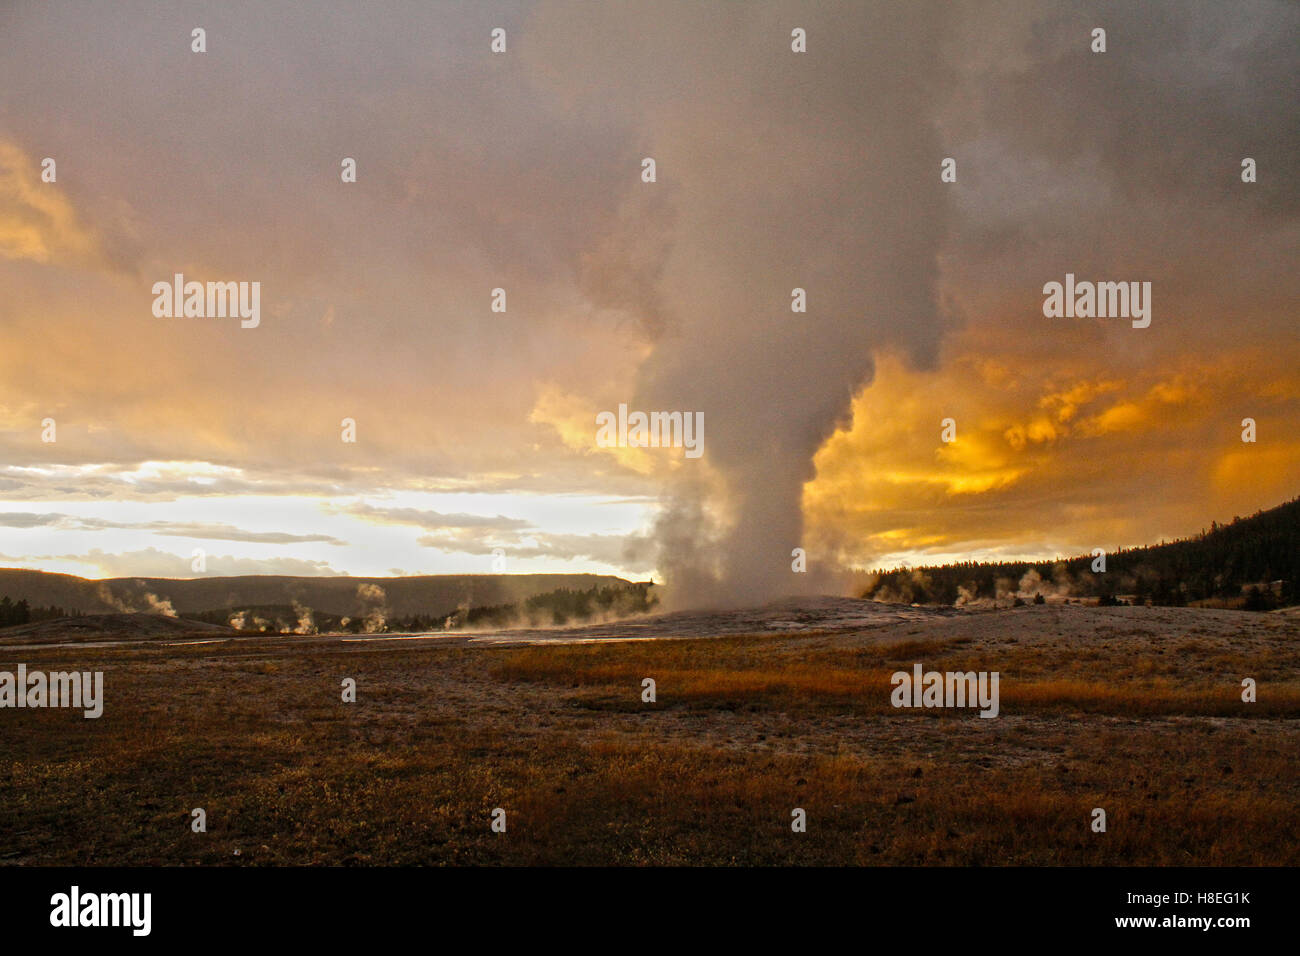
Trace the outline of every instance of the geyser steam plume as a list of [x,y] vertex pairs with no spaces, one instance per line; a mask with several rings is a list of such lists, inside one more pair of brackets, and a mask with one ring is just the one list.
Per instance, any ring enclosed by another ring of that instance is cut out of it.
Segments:
[[[674,210],[651,312],[670,316],[640,374],[636,407],[704,411],[707,471],[682,467],[668,488],[657,535],[659,567],[668,580],[675,604],[736,604],[828,587],[826,562],[802,538],[801,488],[813,475],[812,456],[850,409],[851,398],[873,375],[872,351],[895,348],[923,367],[932,364],[943,326],[937,305],[938,253],[949,206],[938,172],[945,151],[931,121],[946,76],[939,55],[942,7],[919,4],[799,8],[799,22],[815,40],[815,55],[783,52],[772,38],[789,34],[789,22],[776,11],[740,18],[732,7],[699,12],[698,35],[710,41],[663,58],[686,73],[677,84],[694,92],[689,101],[655,116],[651,143]],[[808,547],[809,574],[791,573],[792,548]],[[791,312],[792,289],[806,289],[807,313]],[[689,175],[671,181],[674,157],[690,158]]]

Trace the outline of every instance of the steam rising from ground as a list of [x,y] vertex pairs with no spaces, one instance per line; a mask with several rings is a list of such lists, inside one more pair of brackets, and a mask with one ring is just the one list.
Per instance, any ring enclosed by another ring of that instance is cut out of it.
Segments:
[[297,616],[297,625],[294,629],[293,633],[298,634],[313,634],[318,632],[314,622],[313,612],[311,608],[301,605],[298,601],[294,600],[292,604],[294,612]]
[[[672,306],[653,352],[641,369],[636,407],[704,411],[707,470],[683,467],[670,482],[657,528],[658,562],[679,606],[747,604],[790,593],[838,589],[836,570],[803,539],[801,496],[816,451],[848,413],[853,393],[873,378],[873,350],[896,348],[924,366],[932,363],[942,326],[936,301],[937,253],[947,219],[947,201],[937,179],[943,148],[931,122],[941,77],[938,9],[919,2],[902,8],[852,4],[831,11],[800,9],[810,37],[817,36],[817,57],[755,55],[752,43],[789,35],[789,24],[772,9],[747,20],[752,42],[724,42],[670,52],[683,71],[681,86],[695,91],[682,110],[656,117],[652,148],[684,231],[668,235],[662,282],[655,287],[654,316]],[[699,36],[720,36],[737,27],[729,7],[679,12],[699,19]],[[690,152],[691,176],[674,178],[672,157]],[[792,549],[808,548],[808,573],[792,572]],[[807,313],[791,312],[791,290],[807,289]],[[662,35],[628,33],[653,47]]]
[[[995,579],[995,596],[978,597],[974,587],[968,584],[958,585],[954,607],[974,609],[1004,607],[1016,601],[1030,602],[1040,597],[1047,603],[1059,603],[1071,598],[1084,598],[1087,589],[1077,588],[1066,562],[1059,562],[1053,565],[1050,579],[1046,579],[1035,569],[1031,569],[1018,578],[1005,576]],[[906,604],[932,602],[935,586],[933,576],[923,569],[917,568],[895,580],[880,584],[880,575],[872,573],[855,579],[854,593],[868,593],[876,602]]]
[[152,592],[143,592],[133,601],[120,598],[111,591],[107,585],[101,584],[97,593],[101,601],[122,613],[149,613],[158,614],[169,617],[178,617],[170,599],[160,598]]
[[362,615],[364,622],[363,629],[365,633],[380,633],[384,631],[388,612],[386,594],[382,587],[369,583],[364,583],[358,586],[357,597],[363,608]]

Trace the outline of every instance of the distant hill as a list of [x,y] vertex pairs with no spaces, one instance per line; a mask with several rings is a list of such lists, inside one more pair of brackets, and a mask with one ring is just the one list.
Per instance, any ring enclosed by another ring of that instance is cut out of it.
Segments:
[[440,575],[393,578],[371,577],[312,577],[260,575],[184,579],[136,578],[88,579],[72,575],[22,569],[0,569],[0,595],[7,595],[15,602],[25,600],[33,607],[60,607],[71,613],[148,612],[194,614],[222,609],[237,611],[252,607],[300,605],[309,610],[337,617],[365,616],[379,609],[387,617],[445,614],[458,607],[481,607],[522,603],[533,596],[562,589],[585,591],[595,588],[629,588],[631,583],[617,576],[586,574]]
[[303,605],[241,605],[236,612],[225,608],[186,614],[190,619],[224,625],[229,624],[246,631],[291,633],[404,631],[409,632],[440,631],[462,627],[559,626],[581,621],[624,617],[651,612],[660,601],[649,582],[631,584],[621,581],[615,586],[593,586],[584,590],[557,588],[503,605],[479,605],[466,601],[448,606],[434,614],[396,615],[371,602],[367,614],[335,615],[316,609],[310,611]]
[[1213,524],[1196,536],[1167,543],[1106,553],[1106,573],[1092,572],[1092,555],[1039,562],[966,563],[877,572],[862,597],[911,603],[964,604],[988,600],[1031,600],[1040,593],[1045,599],[1096,598],[1108,603],[1120,595],[1138,602],[1175,606],[1201,602],[1260,611],[1300,603],[1300,498],[1224,525]]
[[0,629],[0,647],[12,644],[39,644],[81,641],[118,640],[143,641],[185,636],[194,636],[200,639],[236,635],[230,628],[154,614],[136,613],[113,613],[59,618]]

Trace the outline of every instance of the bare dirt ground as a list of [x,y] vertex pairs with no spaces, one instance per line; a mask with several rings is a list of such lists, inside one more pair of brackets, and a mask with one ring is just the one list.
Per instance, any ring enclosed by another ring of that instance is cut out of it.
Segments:
[[[67,710],[0,710],[0,863],[198,863],[957,864],[1294,864],[1300,860],[1300,619],[1289,615],[1167,608],[1044,606],[961,613],[819,598],[740,613],[674,615],[588,628],[366,641],[347,636],[229,639],[206,631],[110,646],[0,646],[0,669],[103,670],[106,712],[98,721]],[[888,675],[916,663],[928,670],[999,671],[1001,715],[983,720],[972,711],[894,709]],[[506,835],[489,830],[490,812],[501,806],[511,819]],[[192,832],[190,810],[205,807],[209,832]],[[340,700],[344,677],[357,681],[357,703]],[[808,832],[790,831],[795,807],[808,813]],[[1241,701],[1243,677],[1257,681],[1257,702]],[[1107,832],[1089,826],[1096,807],[1107,810]],[[640,697],[646,676],[657,681],[654,704]]]

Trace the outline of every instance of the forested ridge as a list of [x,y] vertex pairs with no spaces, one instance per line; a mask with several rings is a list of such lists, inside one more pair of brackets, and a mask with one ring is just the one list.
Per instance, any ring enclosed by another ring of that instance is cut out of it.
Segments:
[[1037,562],[964,563],[878,571],[862,597],[911,603],[963,604],[986,600],[1005,601],[1044,599],[1098,599],[1102,604],[1123,600],[1144,604],[1183,605],[1199,602],[1261,610],[1297,604],[1297,582],[1300,578],[1300,499],[1223,524],[1213,523],[1194,537],[1105,553],[1105,572],[1092,570],[1097,559],[1092,555]]

